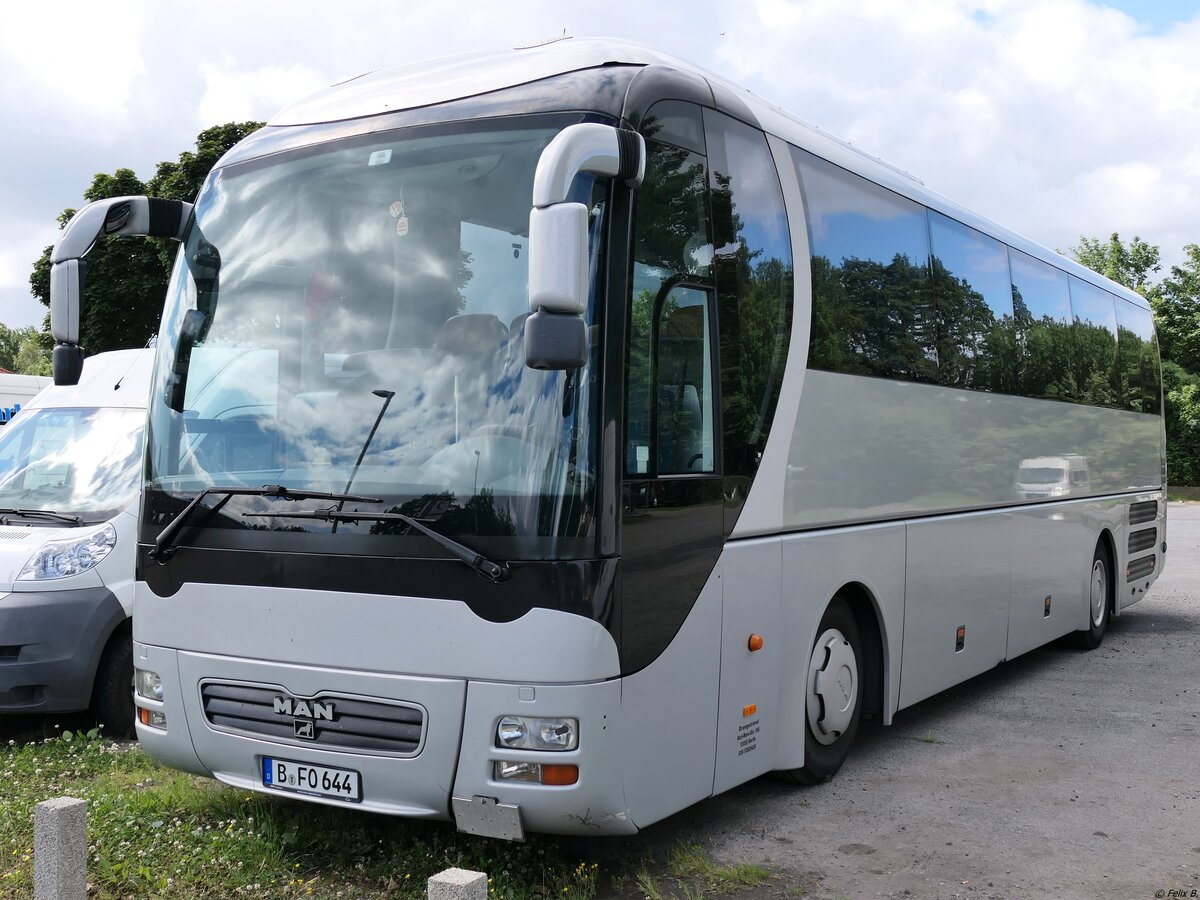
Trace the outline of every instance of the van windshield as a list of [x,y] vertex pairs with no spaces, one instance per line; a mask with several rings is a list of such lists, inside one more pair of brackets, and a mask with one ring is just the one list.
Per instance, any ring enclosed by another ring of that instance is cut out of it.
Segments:
[[20,417],[0,432],[0,508],[49,511],[80,516],[84,523],[102,522],[114,516],[136,498],[142,455],[144,410],[121,408],[36,408],[22,411]]

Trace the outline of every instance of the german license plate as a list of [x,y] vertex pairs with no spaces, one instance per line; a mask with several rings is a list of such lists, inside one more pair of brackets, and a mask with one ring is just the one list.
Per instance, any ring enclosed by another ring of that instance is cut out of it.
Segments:
[[362,799],[360,774],[354,771],[277,758],[262,757],[262,782],[265,787],[313,796],[332,798],[358,803]]

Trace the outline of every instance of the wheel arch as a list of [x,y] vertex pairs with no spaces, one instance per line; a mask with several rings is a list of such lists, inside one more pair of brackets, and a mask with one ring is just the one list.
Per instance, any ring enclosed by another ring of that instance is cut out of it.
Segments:
[[864,661],[863,680],[863,715],[880,717],[885,725],[891,723],[894,705],[888,698],[894,694],[892,680],[898,676],[892,670],[885,620],[879,603],[878,594],[862,581],[854,580],[845,583],[827,596],[808,618],[811,622],[811,629],[795,635],[795,644],[799,649],[790,655],[781,674],[783,687],[780,697],[780,718],[774,770],[796,769],[804,764],[803,753],[806,719],[807,667],[811,649],[817,637],[816,630],[829,605],[838,597],[842,598],[855,618],[863,644]]
[[1108,600],[1108,612],[1110,619],[1120,614],[1117,599],[1122,582],[1121,577],[1123,570],[1119,565],[1116,539],[1109,527],[1105,525],[1100,530],[1097,540],[1097,546],[1102,546],[1106,551],[1109,563],[1111,583]]
[[891,712],[885,702],[887,675],[890,668],[887,662],[888,650],[882,613],[875,595],[866,585],[856,581],[844,585],[827,601],[826,606],[836,597],[841,597],[848,605],[855,618],[863,644],[863,718],[883,717],[885,724],[890,724]]

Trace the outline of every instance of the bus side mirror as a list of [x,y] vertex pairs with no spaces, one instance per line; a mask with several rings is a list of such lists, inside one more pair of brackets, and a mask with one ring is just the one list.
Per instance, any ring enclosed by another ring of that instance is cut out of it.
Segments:
[[51,253],[50,291],[51,329],[55,342],[52,362],[55,385],[77,384],[82,369],[83,351],[79,346],[82,295],[86,265],[83,258],[100,236],[124,234],[168,237],[179,241],[193,208],[190,203],[137,196],[100,199],[88,204],[77,212],[62,231]]
[[535,174],[529,228],[529,302],[532,315],[526,320],[524,346],[527,366],[538,369],[570,370],[586,363],[588,350],[587,328],[582,316],[587,307],[589,292],[589,210],[583,203],[567,201],[574,178],[584,172],[618,177],[634,188],[641,184],[645,168],[645,143],[637,133],[596,123],[583,123],[564,128],[542,151]]

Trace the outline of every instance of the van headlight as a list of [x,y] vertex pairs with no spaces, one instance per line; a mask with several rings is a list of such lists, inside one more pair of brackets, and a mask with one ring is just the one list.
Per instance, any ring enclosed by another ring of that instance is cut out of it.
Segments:
[[116,530],[110,523],[99,529],[83,536],[74,536],[68,539],[50,541],[43,545],[24,566],[18,576],[17,581],[42,581],[73,576],[89,570],[99,563],[115,546],[117,538]]

